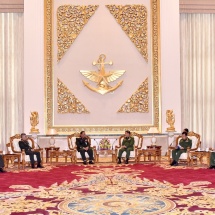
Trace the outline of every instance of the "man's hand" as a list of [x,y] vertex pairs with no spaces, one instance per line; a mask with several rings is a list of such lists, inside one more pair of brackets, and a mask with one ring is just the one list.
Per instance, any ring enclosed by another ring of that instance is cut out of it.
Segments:
[[126,146],[122,146],[122,148],[128,148]]
[[85,147],[84,150],[88,151],[89,147]]
[[180,149],[185,149],[182,147],[180,147]]

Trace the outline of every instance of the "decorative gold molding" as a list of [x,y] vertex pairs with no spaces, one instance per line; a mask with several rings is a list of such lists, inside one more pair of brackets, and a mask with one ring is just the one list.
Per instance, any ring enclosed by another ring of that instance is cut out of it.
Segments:
[[132,113],[137,112],[144,113],[149,112],[149,107],[148,109],[149,104],[148,89],[148,78],[146,78],[139,87],[137,91],[133,94],[132,95],[122,106],[118,111],[120,113]]
[[77,114],[89,113],[89,112],[86,108],[76,97],[66,86],[63,82],[58,79],[57,88],[58,86],[58,113],[64,113],[62,114],[69,113],[79,113]]
[[134,44],[146,61],[148,61],[148,49],[147,28],[147,10],[145,6],[143,5],[106,5],[110,12],[114,17],[123,30]]
[[84,129],[88,134],[116,134],[123,133],[127,129],[132,131],[142,133],[148,131],[151,126],[157,127],[161,132],[161,109],[160,76],[160,25],[159,21],[160,13],[160,0],[151,0],[151,26],[152,44],[149,46],[152,47],[152,67],[153,101],[153,119],[152,124],[144,125],[89,125],[91,126],[85,125],[72,125],[68,126],[64,125],[60,125],[56,126],[53,122],[54,113],[53,106],[53,83],[52,50],[52,16],[53,0],[45,0],[45,32],[44,30],[45,36],[45,107],[45,114],[46,118],[45,120],[46,126],[45,124],[46,132],[48,128],[55,128],[58,133],[71,133],[78,132]]
[[79,6],[69,5],[63,5],[57,8],[57,33],[58,41],[57,39],[58,52],[57,56],[59,62],[70,47],[83,29],[91,17],[95,12],[98,7],[98,5],[93,5],[83,6],[77,5]]

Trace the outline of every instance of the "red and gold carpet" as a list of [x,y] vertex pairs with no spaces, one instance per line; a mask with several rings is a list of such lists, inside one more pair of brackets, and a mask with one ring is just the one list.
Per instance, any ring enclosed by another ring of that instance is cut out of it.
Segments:
[[100,165],[87,166],[77,165],[64,165],[53,167],[47,165],[45,169],[40,170],[14,171],[9,172],[0,175],[0,214],[8,215],[31,214],[52,215],[56,214],[63,215],[71,214],[108,215],[108,214],[115,215],[164,214],[184,215],[187,214],[215,214],[215,171],[204,168],[178,168],[176,167],[168,169],[161,165],[145,164],[114,165],[116,164],[104,164]]

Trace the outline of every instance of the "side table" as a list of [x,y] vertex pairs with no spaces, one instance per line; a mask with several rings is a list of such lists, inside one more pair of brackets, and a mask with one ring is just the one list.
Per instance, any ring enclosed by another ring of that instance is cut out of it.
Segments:
[[210,167],[210,151],[191,151],[189,152],[190,156],[190,163],[192,167],[195,160],[197,163],[198,158],[199,159],[201,167],[203,164],[203,158],[206,157],[208,167],[209,165]]
[[116,158],[115,151],[110,149],[105,150],[107,149],[103,150],[97,150],[96,161],[97,162],[99,162],[99,156],[102,155],[106,157],[106,156],[111,155],[112,159],[112,162],[115,163],[116,162]]
[[5,167],[6,168],[8,168],[9,162],[10,161],[14,164],[15,159],[17,159],[18,167],[19,170],[20,168],[21,154],[5,154],[3,155],[2,156],[4,161]]
[[151,158],[154,157],[154,161],[156,164],[156,161],[160,162],[161,160],[161,149],[159,148],[146,148],[148,149],[144,149],[138,150],[137,161],[138,162],[140,162],[140,158],[142,154],[144,158],[144,162],[146,162],[146,157],[148,157],[148,161],[151,162]]
[[49,154],[50,150],[55,151],[57,151],[61,148],[59,147],[47,147],[45,148],[46,152],[46,162],[47,164],[49,157],[50,159],[50,152]]
[[52,165],[52,160],[55,156],[56,158],[56,162],[58,162],[58,161],[59,156],[63,156],[61,157],[65,158],[65,162],[67,162],[67,157],[70,157],[71,158],[71,162],[74,163],[74,151],[70,150],[65,150],[61,151],[57,150],[51,150],[50,153],[50,161]]

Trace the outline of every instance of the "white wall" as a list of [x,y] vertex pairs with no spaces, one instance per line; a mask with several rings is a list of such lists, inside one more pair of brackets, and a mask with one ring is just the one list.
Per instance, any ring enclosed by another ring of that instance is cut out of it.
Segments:
[[44,0],[25,0],[24,3],[25,10],[24,11],[24,84],[24,114],[25,112],[24,119],[24,129],[27,134],[30,130],[31,126],[30,125],[30,111],[38,111],[39,115],[39,123],[38,127],[42,135],[44,132],[44,72],[44,14],[43,10],[44,6]]
[[[24,98],[24,109],[25,113],[24,128],[27,134],[30,130],[30,121],[29,119],[31,111],[38,111],[40,119],[38,127],[42,135],[45,131],[44,124],[44,111],[45,113],[44,104],[45,104],[44,97],[44,27],[43,23],[44,15],[43,8],[44,10],[44,4],[43,0],[25,0],[24,25],[24,34],[25,40],[24,47],[24,78],[25,82],[24,91],[25,89]],[[173,109],[176,116],[176,121],[175,126],[177,131],[180,132],[181,128],[181,113],[180,90],[180,58],[179,35],[179,0],[161,0],[161,77],[162,107],[162,129],[164,133],[167,127],[166,120],[166,109]]]
[[166,109],[173,109],[174,111],[176,120],[175,125],[176,131],[180,133],[181,131],[181,104],[180,95],[181,97],[180,88],[180,39],[179,24],[180,20],[179,7],[179,0],[161,0],[161,81],[162,103],[162,129],[164,133],[167,127],[166,120]]

